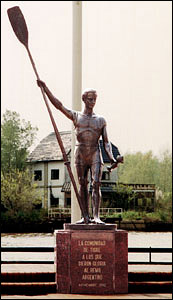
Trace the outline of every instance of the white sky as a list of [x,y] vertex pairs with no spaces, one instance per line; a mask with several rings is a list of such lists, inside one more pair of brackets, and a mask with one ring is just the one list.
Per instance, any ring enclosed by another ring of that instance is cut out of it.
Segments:
[[[172,1],[83,1],[83,70],[82,89],[92,87],[97,90],[98,96],[95,112],[104,116],[107,121],[107,126],[109,138],[119,149],[123,156],[127,151],[133,153],[137,151],[145,152],[152,150],[154,154],[159,155],[161,151],[167,148],[171,151],[172,137],[172,41]],[[36,78],[25,47],[18,41],[13,31],[7,16],[7,9],[17,5],[22,11],[26,21],[29,33],[29,47],[37,68],[40,78],[44,80],[54,95],[62,101],[66,107],[72,108],[72,1],[1,1],[1,50],[2,65],[1,69],[2,103],[2,114],[7,109],[18,112],[22,118],[39,128],[36,144],[53,131],[52,125],[40,90],[36,84]],[[59,131],[71,130],[72,122],[63,115],[51,105],[51,109],[57,124]]]

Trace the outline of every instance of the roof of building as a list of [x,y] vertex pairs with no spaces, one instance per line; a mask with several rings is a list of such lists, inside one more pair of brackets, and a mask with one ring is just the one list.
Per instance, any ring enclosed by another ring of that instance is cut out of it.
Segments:
[[[55,134],[53,131],[51,134],[50,134],[42,140],[41,141],[38,145],[29,155],[27,161],[30,162],[54,161],[59,160],[63,160],[63,158],[62,153]],[[60,132],[61,138],[67,155],[70,153],[71,149],[71,131],[62,131],[64,132]],[[110,162],[108,157],[104,149],[102,140],[99,140],[103,159],[104,162]],[[111,143],[112,147],[112,151],[115,158],[120,154],[117,147],[115,146]]]
[[[27,161],[29,162],[33,162],[50,161],[63,160],[63,158],[62,153],[57,140],[56,136],[54,132],[53,132],[50,134],[42,140],[41,141],[37,146],[29,155]],[[70,154],[69,153],[71,150],[71,132],[69,131],[62,131],[64,132],[60,132],[61,137],[65,150],[66,154]]]

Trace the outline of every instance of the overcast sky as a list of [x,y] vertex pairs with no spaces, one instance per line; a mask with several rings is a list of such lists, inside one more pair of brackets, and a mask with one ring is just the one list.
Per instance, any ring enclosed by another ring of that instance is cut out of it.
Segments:
[[[84,1],[82,6],[83,12],[83,40],[82,89],[92,87],[97,90],[98,96],[95,112],[106,117],[109,138],[119,149],[123,156],[126,152],[134,153],[138,151],[145,152],[152,150],[156,156],[166,149],[171,150],[172,140],[172,45],[172,33],[171,29],[172,23],[172,1]],[[29,35],[29,47],[37,68],[40,78],[44,80],[54,95],[62,101],[67,108],[72,108],[72,1],[1,1],[1,56],[2,60],[1,75],[2,94],[1,99],[1,110],[3,114],[7,109],[18,112],[22,118],[39,128],[36,144],[53,131],[52,125],[40,91],[36,84],[36,79],[26,49],[17,39],[8,20],[7,9],[13,6],[19,6],[23,13],[28,27]],[[63,115],[51,105],[52,111],[59,131],[71,130],[72,122]]]

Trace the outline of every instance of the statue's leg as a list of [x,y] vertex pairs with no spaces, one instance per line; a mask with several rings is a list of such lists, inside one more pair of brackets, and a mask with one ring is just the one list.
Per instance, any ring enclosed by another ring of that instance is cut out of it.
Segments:
[[99,224],[103,224],[105,223],[101,221],[99,217],[99,212],[101,200],[101,192],[100,188],[102,173],[102,164],[98,163],[94,163],[91,168],[92,184],[92,198],[93,216],[93,222]]
[[[78,175],[79,187],[79,195],[80,195],[83,208],[83,210],[85,214],[85,218],[87,221],[87,223],[90,223],[91,221],[89,215],[89,200],[88,183],[88,174],[89,168],[86,166],[80,165],[76,165],[77,175]],[[85,223],[84,220],[84,218],[83,218],[77,222],[78,224],[81,223]]]

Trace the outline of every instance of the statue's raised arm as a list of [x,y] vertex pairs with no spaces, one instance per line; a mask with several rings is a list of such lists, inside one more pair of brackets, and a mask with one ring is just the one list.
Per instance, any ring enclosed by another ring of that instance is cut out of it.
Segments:
[[43,88],[44,91],[53,105],[65,115],[65,116],[73,121],[73,115],[71,110],[66,108],[67,107],[64,107],[62,103],[53,95],[46,85],[45,82],[41,81],[42,80],[37,80],[37,82],[38,86]]

